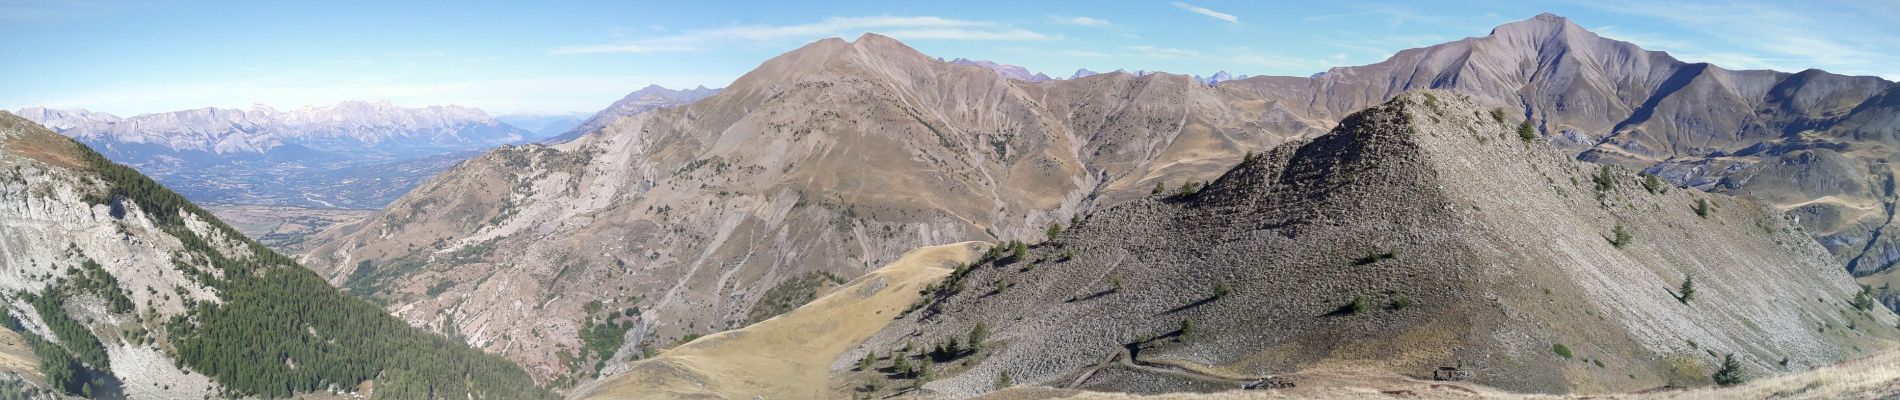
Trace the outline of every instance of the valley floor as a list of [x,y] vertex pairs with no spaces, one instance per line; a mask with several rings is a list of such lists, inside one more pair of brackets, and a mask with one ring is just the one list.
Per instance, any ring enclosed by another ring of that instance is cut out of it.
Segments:
[[374,215],[378,210],[310,208],[290,206],[236,205],[208,205],[206,209],[247,236],[273,249],[289,254],[297,254],[304,250],[305,238],[338,224],[344,224]]

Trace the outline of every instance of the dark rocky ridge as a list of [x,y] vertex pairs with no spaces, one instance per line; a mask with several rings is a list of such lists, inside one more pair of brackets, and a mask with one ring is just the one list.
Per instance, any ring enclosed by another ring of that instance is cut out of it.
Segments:
[[[962,288],[897,321],[833,367],[840,372],[869,350],[890,354],[907,343],[928,344],[963,335],[980,321],[994,333],[990,349],[971,357],[967,368],[946,363],[927,389],[961,397],[983,393],[1003,370],[1019,383],[1139,392],[1231,389],[1244,379],[1322,369],[1373,369],[1427,377],[1431,368],[1463,363],[1481,383],[1516,391],[1592,393],[1704,382],[1718,359],[1706,352],[1735,353],[1758,375],[1777,374],[1865,354],[1881,338],[1897,337],[1890,311],[1855,312],[1845,303],[1858,290],[1817,245],[1779,213],[1740,199],[1683,189],[1651,193],[1628,171],[1611,171],[1611,188],[1599,193],[1591,179],[1598,170],[1542,143],[1524,143],[1514,134],[1515,119],[1495,120],[1482,108],[1449,91],[1410,94],[1346,118],[1331,134],[1281,147],[1242,162],[1195,196],[1147,198],[1089,215],[1081,225],[1030,251],[1025,259],[982,264],[962,279]],[[1685,305],[1672,292],[1686,275],[1694,275],[1699,294]],[[1703,219],[1690,210],[1696,199],[1719,204],[1723,213]],[[1636,241],[1618,248],[1607,240],[1618,227],[1631,231]],[[1133,352],[1142,366],[1104,362]],[[1565,344],[1575,358],[1553,354],[1555,344]],[[1194,320],[1194,332],[1181,339],[1183,320]],[[1355,313],[1348,305],[1361,296],[1368,307]],[[1224,298],[1213,295],[1221,283],[1232,289]]]

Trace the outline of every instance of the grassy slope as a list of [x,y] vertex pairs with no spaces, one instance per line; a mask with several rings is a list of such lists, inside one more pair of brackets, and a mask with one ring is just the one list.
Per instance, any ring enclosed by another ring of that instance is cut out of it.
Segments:
[[842,353],[881,329],[918,296],[919,289],[942,278],[957,266],[971,262],[981,254],[981,243],[970,242],[915,249],[891,264],[855,280],[792,312],[737,330],[723,332],[703,337],[633,365],[630,371],[603,380],[597,387],[579,389],[580,398],[612,399],[641,398],[752,398],[758,394],[774,398],[835,398],[847,396],[831,383],[829,371]]
[[35,382],[43,382],[43,377],[38,370],[39,359],[35,356],[25,340],[19,333],[0,326],[0,371],[10,371],[20,373]]

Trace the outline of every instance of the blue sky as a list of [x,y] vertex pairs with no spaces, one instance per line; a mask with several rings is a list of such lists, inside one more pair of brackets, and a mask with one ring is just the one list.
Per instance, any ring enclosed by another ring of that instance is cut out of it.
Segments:
[[0,65],[0,109],[40,106],[89,109],[124,115],[211,106],[240,108],[259,103],[284,109],[347,100],[389,100],[401,105],[457,104],[485,108],[492,113],[591,112],[644,85],[721,87],[766,59],[816,39],[878,32],[893,36],[932,56],[989,59],[1063,77],[1079,68],[1153,70],[1193,74],[1308,75],[1330,67],[1374,63],[1399,50],[1486,34],[1494,26],[1548,11],[1565,16],[1602,35],[1730,68],[1796,70],[1812,67],[1834,72],[1900,78],[1900,2],[1881,0],[1798,2],[1708,2],[1621,0],[1522,2],[1191,1],[1069,2],[963,0],[948,2],[839,1],[813,5],[790,2],[543,2],[209,2],[0,0],[0,33],[8,56]]

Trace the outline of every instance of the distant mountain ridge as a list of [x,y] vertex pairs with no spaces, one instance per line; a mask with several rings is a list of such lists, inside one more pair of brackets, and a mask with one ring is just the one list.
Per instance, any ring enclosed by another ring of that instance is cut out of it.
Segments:
[[1039,73],[1033,73],[1024,67],[1006,64],[1002,64],[987,60],[973,60],[965,58],[957,58],[948,62],[952,64],[980,66],[991,70],[1004,77],[1017,80],[1029,82],[1041,82],[1051,80],[1049,76]]
[[656,85],[650,85],[631,93],[588,118],[572,129],[544,141],[548,143],[556,143],[571,140],[585,134],[597,131],[624,117],[656,109],[668,108],[686,104],[720,93],[721,89],[715,88],[707,88],[701,85],[691,89],[675,90]]
[[[1003,64],[988,60],[975,60],[964,58],[956,58],[945,62],[952,64],[977,66],[990,69],[1000,76],[1011,79],[1032,83],[1037,83],[1060,79],[1038,72],[1031,72],[1027,68],[1015,65]],[[1208,76],[1194,75],[1190,76],[1194,81],[1209,85],[1232,80],[1247,79],[1247,75],[1233,75],[1223,70]],[[1077,79],[1101,74],[1082,67],[1066,79]],[[1151,73],[1147,71],[1137,71],[1136,76],[1143,76]],[[1123,72],[1121,69],[1115,72]]]
[[396,152],[432,151],[437,152],[477,150],[497,145],[521,141],[526,131],[497,121],[479,109],[457,106],[399,107],[387,102],[346,101],[330,106],[308,106],[284,112],[261,104],[245,109],[203,108],[124,117],[81,110],[58,110],[35,107],[18,110],[16,114],[44,125],[64,135],[88,142],[158,145],[174,151],[198,151],[218,154],[241,153],[264,153],[280,146],[296,144],[322,151],[378,151],[379,147],[399,146],[407,148]]
[[528,136],[529,140],[540,140],[566,133],[583,123],[592,115],[584,112],[572,112],[568,113],[529,113],[496,115],[495,119],[504,123],[532,132],[532,134]]

